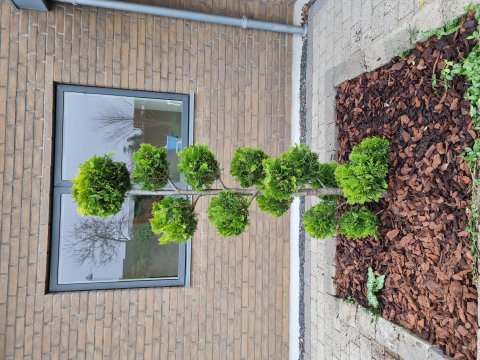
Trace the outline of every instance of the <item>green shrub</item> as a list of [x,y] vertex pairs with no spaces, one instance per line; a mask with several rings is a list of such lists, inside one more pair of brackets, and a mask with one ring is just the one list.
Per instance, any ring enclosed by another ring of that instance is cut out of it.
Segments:
[[79,166],[79,172],[73,180],[73,184],[71,193],[74,200],[78,206],[78,213],[83,216],[93,216],[106,217],[118,213],[121,209],[125,198],[126,192],[131,189],[130,175],[125,163],[119,162],[114,162],[111,155],[105,155],[103,156],[94,156]]
[[178,168],[181,174],[185,175],[185,182],[197,191],[202,191],[211,187],[214,181],[220,178],[220,166],[214,154],[210,151],[206,145],[193,145],[179,152],[179,163]]
[[319,166],[318,158],[318,154],[313,152],[310,147],[304,144],[294,145],[290,150],[282,155],[282,159],[289,163],[290,163],[290,167],[296,170],[296,176],[297,186],[300,187],[306,184],[308,184],[315,180],[318,174]]
[[263,183],[263,187],[265,191],[265,195],[281,200],[286,200],[290,199],[297,189],[297,179],[298,173],[296,169],[292,166],[291,162],[287,161],[282,157],[280,158],[267,159],[263,161],[266,176]]
[[[324,187],[329,188],[338,188],[337,182],[335,178],[335,171],[338,165],[335,161],[330,163],[320,163],[318,169],[316,177],[312,180],[311,184],[312,188],[320,188]],[[321,199],[327,201],[335,201],[340,197],[336,195],[324,195],[318,197]]]
[[343,165],[338,166],[335,171],[335,177],[339,186],[343,189],[344,196],[349,204],[362,204],[366,202],[379,200],[383,191],[388,187],[386,176],[388,172],[389,160],[389,144],[388,140],[376,137],[365,139],[358,145],[353,148],[349,158],[349,162]]
[[215,227],[220,235],[225,236],[236,236],[241,234],[245,229],[249,223],[248,218],[248,203],[244,196],[230,191],[223,191],[217,196],[212,198],[208,210],[208,218]]
[[314,188],[320,188],[324,187],[329,188],[337,188],[338,186],[335,176],[335,171],[338,165],[335,161],[330,163],[323,163],[319,164],[316,174],[312,180],[311,185]]
[[292,198],[285,200],[279,200],[272,197],[261,195],[256,197],[257,202],[259,207],[262,211],[271,215],[275,217],[279,217],[288,211],[293,200]]
[[336,213],[335,203],[328,201],[323,201],[306,211],[304,215],[303,224],[307,233],[314,238],[321,239],[329,237],[335,235],[337,222]]
[[352,240],[359,239],[363,239],[370,236],[377,240],[378,238],[378,220],[377,216],[367,208],[363,207],[359,209],[352,209],[344,214],[340,220],[340,228],[339,232],[343,235],[348,239]]
[[368,303],[374,307],[375,309],[379,307],[379,302],[375,294],[384,287],[385,275],[378,276],[378,277],[374,274],[373,270],[370,266],[368,269],[367,288],[367,299]]
[[168,183],[169,177],[169,165],[167,159],[167,153],[166,149],[162,147],[158,147],[148,144],[141,144],[139,150],[132,155],[132,160],[134,161],[133,180],[135,182],[142,185],[144,189],[150,190],[161,189]]
[[152,231],[154,234],[161,235],[159,239],[160,244],[163,245],[170,243],[183,243],[192,237],[197,227],[197,221],[195,212],[193,207],[189,200],[182,198],[166,197],[160,201],[152,204],[152,217],[150,221]]
[[262,161],[268,158],[268,156],[263,150],[254,148],[240,148],[235,151],[231,164],[230,174],[239,182],[242,187],[246,188],[259,185],[265,177],[265,173]]

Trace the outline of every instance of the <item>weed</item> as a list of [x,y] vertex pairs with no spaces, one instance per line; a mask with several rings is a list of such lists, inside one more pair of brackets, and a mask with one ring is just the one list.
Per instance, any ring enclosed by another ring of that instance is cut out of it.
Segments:
[[419,30],[415,28],[409,28],[410,41],[411,43],[415,43],[417,39],[419,32]]
[[[475,11],[475,17],[477,21],[477,30],[466,39],[471,40],[476,40],[477,43],[469,53],[468,56],[459,63],[454,63],[451,61],[445,61],[445,66],[440,72],[440,79],[443,83],[445,90],[447,90],[449,82],[457,75],[461,75],[466,77],[470,83],[470,86],[465,93],[464,97],[470,101],[470,111],[475,131],[480,132],[480,116],[479,112],[480,102],[480,36],[479,31],[480,25],[480,4],[466,6],[465,11]],[[465,148],[462,155],[470,170],[473,184],[472,191],[472,200],[470,210],[470,215],[466,230],[470,235],[470,242],[469,246],[473,260],[473,276],[478,277],[478,248],[477,239],[480,234],[478,229],[480,218],[479,204],[478,200],[480,189],[480,181],[477,177],[478,160],[480,160],[480,140],[476,139],[472,147]],[[434,36],[440,39],[442,37],[453,33],[459,29],[461,24],[461,18],[449,21],[445,26],[438,29],[427,31],[424,35],[429,37]],[[436,88],[437,82],[437,76],[433,73],[432,80],[432,87]]]
[[432,81],[431,81],[433,89],[434,88],[436,88],[437,84],[437,75],[434,73],[432,76]]
[[453,19],[449,21],[443,26],[439,28],[435,29],[429,30],[423,33],[423,37],[424,36],[428,38],[432,36],[436,36],[438,39],[456,32],[460,27],[462,25],[460,24],[463,16],[456,19]]
[[376,309],[379,307],[379,303],[376,294],[379,291],[384,287],[385,275],[375,276],[373,270],[370,266],[368,269],[367,288],[367,301],[372,307]]
[[445,60],[445,64],[444,68],[440,71],[440,79],[443,83],[445,90],[447,90],[449,86],[449,82],[453,80],[454,76],[459,74],[461,71],[461,65],[457,64],[452,61]]
[[407,48],[403,50],[399,53],[399,55],[398,56],[403,59],[406,59],[408,57],[412,50],[412,48]]

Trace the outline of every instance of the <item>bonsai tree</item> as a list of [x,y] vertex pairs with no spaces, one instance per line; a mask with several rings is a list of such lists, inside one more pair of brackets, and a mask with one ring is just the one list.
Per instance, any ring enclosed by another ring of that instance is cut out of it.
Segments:
[[[142,144],[132,157],[134,164],[132,177],[134,182],[142,186],[141,190],[133,189],[126,164],[113,161],[111,156],[94,157],[79,167],[79,173],[74,181],[73,198],[78,203],[79,214],[106,217],[119,211],[126,196],[130,195],[162,195],[167,197],[153,205],[151,223],[152,231],[160,236],[160,244],[185,242],[194,234],[197,225],[195,206],[201,196],[213,196],[208,209],[208,218],[221,236],[237,236],[245,230],[249,223],[249,207],[255,199],[261,210],[275,217],[280,217],[288,211],[294,197],[303,196],[315,196],[320,203],[306,212],[304,222],[306,231],[314,237],[321,238],[334,235],[337,229],[349,238],[377,237],[378,228],[376,216],[366,208],[352,208],[342,219],[337,219],[336,202],[342,195],[350,206],[380,199],[387,187],[386,177],[389,163],[389,142],[385,139],[375,137],[365,139],[358,145],[354,147],[346,164],[329,163],[323,164],[318,161],[318,155],[304,144],[294,146],[277,158],[270,158],[262,149],[240,148],[235,151],[231,164],[230,174],[240,186],[235,188],[227,188],[221,179],[220,163],[206,145],[193,145],[179,152],[178,168],[189,188],[179,188],[170,180],[165,150],[148,144]],[[212,187],[217,180],[220,186]]]

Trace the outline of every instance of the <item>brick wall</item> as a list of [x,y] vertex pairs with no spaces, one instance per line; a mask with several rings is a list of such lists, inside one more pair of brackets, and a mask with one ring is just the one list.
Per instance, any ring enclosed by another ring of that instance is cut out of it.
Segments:
[[[228,161],[237,146],[260,146],[273,155],[285,150],[290,138],[290,96],[291,38],[283,35],[91,8],[55,5],[49,13],[18,11],[6,0],[0,0],[0,184],[2,218],[0,256],[0,358],[136,358],[219,359],[230,358],[287,358],[288,351],[289,217],[277,221],[261,215],[255,205],[252,210],[250,232],[233,239],[218,238],[204,215],[208,203],[202,199],[199,228],[192,242],[192,287],[79,292],[46,295],[48,267],[54,82],[98,86],[196,94],[195,117],[195,143],[208,143],[218,155],[228,174]],[[286,22],[291,20],[292,11],[286,1],[212,0],[208,1],[163,1],[169,6],[237,16],[244,14],[257,19]]]

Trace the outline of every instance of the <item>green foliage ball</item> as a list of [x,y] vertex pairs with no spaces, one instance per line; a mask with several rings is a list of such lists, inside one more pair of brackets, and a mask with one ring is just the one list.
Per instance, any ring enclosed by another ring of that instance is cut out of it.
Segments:
[[314,238],[322,239],[336,235],[336,227],[337,223],[335,203],[331,201],[323,201],[306,211],[303,220],[303,224],[307,233]]
[[149,190],[161,189],[168,183],[169,175],[169,165],[167,159],[167,153],[166,149],[162,147],[158,147],[148,144],[141,144],[139,150],[135,152],[132,156],[134,162],[133,181],[142,185],[144,189]]
[[193,145],[183,150],[178,153],[179,159],[179,163],[178,168],[181,174],[183,174],[185,178],[185,182],[197,191],[202,191],[211,187],[214,181],[220,178],[220,166],[215,156],[206,145]]
[[197,227],[197,221],[193,206],[189,201],[183,198],[167,197],[158,202],[153,203],[152,208],[152,217],[150,221],[152,231],[154,234],[161,235],[159,239],[160,244],[163,245],[170,243],[176,243],[180,244],[185,242],[192,237]]
[[292,168],[296,170],[296,176],[297,186],[302,186],[316,180],[319,169],[318,154],[313,152],[310,147],[304,144],[294,145],[290,150],[282,155],[282,157],[285,161],[289,163]]
[[[338,188],[337,182],[335,178],[335,171],[338,165],[335,161],[330,163],[320,163],[318,169],[316,176],[311,183],[312,188]],[[324,196],[319,196],[321,200],[331,201],[335,201],[340,197],[336,195],[322,195]]]
[[248,210],[248,203],[244,196],[230,191],[223,191],[217,196],[212,198],[208,210],[208,218],[215,227],[220,235],[225,236],[236,236],[241,234],[245,229],[249,223],[248,218],[249,213]]
[[265,191],[265,195],[280,200],[289,200],[296,191],[297,189],[297,182],[298,172],[296,168],[291,165],[293,164],[285,159],[286,158],[281,157],[279,158],[267,159],[263,161],[263,163],[265,170],[266,176],[263,183],[263,188]]
[[358,209],[352,209],[344,214],[340,220],[340,228],[339,232],[343,235],[348,239],[352,240],[359,239],[363,239],[371,236],[375,239],[378,239],[378,219],[377,215],[370,210],[364,207]]
[[242,187],[246,188],[259,185],[265,177],[265,172],[263,166],[263,160],[268,158],[268,156],[263,150],[255,148],[240,148],[235,151],[231,164],[230,174],[239,182]]
[[349,162],[338,166],[335,171],[335,177],[339,186],[343,189],[344,196],[349,204],[362,204],[366,202],[379,200],[383,191],[387,189],[388,185],[386,178],[388,172],[389,162],[389,141],[385,139],[376,137],[364,139],[361,143],[353,148],[349,158]]
[[338,165],[335,161],[330,163],[323,163],[319,164],[316,174],[312,180],[311,184],[313,188],[323,188],[321,187],[330,188],[337,188],[338,186],[335,176],[335,171]]
[[275,217],[280,217],[288,211],[293,200],[292,198],[285,200],[279,200],[265,195],[261,195],[256,197],[257,204],[262,211],[271,215]]
[[79,172],[73,180],[73,184],[71,193],[74,200],[78,206],[78,213],[83,216],[93,216],[106,217],[118,213],[121,209],[125,198],[126,192],[131,189],[130,174],[125,163],[113,161],[111,155],[106,155],[102,156],[94,156],[79,166]]

